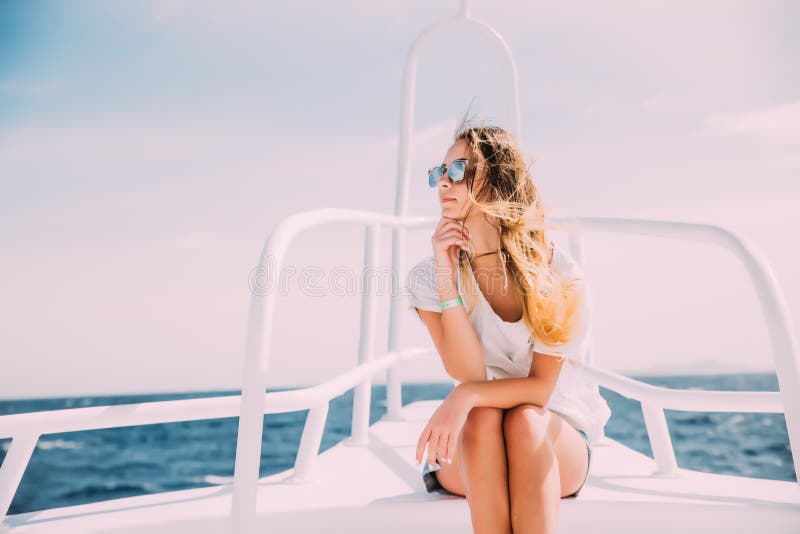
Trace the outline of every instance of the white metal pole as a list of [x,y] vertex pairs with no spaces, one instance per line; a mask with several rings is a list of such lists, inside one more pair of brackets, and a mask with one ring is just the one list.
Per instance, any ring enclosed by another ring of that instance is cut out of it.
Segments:
[[[364,266],[361,279],[361,286],[362,296],[358,364],[369,362],[373,357],[375,345],[375,319],[377,283],[374,278],[379,272],[380,232],[381,228],[379,224],[373,224],[367,227],[365,234]],[[356,387],[354,394],[351,438],[344,442],[349,445],[366,445],[368,441],[369,419],[370,414],[372,378],[369,377]]]
[[652,402],[642,401],[641,406],[647,431],[654,457],[657,467],[657,471],[653,475],[666,476],[677,476],[678,472],[678,466],[668,429],[668,425],[666,419],[663,407],[659,406]]
[[232,531],[237,534],[250,532],[255,522],[257,487],[260,469],[266,384],[271,342],[271,338],[279,270],[282,266],[282,249],[286,245],[274,231],[262,252],[257,268],[263,270],[267,289],[251,287],[251,303],[248,321],[242,380],[241,409],[239,418],[231,510]]
[[30,459],[34,451],[40,435],[39,433],[27,433],[14,436],[0,468],[0,521],[6,516]]

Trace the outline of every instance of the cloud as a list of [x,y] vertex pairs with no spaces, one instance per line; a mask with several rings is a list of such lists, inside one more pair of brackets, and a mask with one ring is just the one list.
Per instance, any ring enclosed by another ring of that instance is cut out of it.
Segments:
[[664,97],[663,93],[657,93],[659,94],[652,95],[646,98],[642,103],[642,107],[646,109],[653,110],[662,109],[664,106]]
[[193,248],[204,248],[209,247],[224,240],[225,236],[215,231],[201,230],[193,230],[186,233],[179,235],[174,238],[175,244],[180,247]]
[[761,110],[737,113],[708,115],[704,120],[704,124],[709,128],[716,131],[732,134],[758,137],[778,147],[800,147],[800,101],[796,101],[769,107]]

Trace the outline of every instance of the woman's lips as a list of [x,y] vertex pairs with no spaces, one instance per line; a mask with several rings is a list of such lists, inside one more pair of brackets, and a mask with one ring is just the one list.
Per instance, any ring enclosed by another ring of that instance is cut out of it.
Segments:
[[454,201],[456,199],[448,198],[442,198],[441,197],[440,202],[443,203],[450,201]]

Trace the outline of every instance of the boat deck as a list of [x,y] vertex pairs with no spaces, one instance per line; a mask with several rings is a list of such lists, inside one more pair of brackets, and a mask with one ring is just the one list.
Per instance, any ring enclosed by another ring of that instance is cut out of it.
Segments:
[[[284,483],[292,469],[260,479],[258,498],[258,530],[283,533],[308,532],[353,532],[409,533],[472,532],[466,498],[427,492],[414,458],[416,442],[425,424],[441,401],[418,401],[402,407],[403,421],[379,420],[370,427],[370,445],[352,446],[342,442],[318,455],[317,476],[313,483]],[[791,533],[800,532],[800,487],[797,483],[704,473],[679,468],[680,477],[652,476],[656,468],[654,460],[607,437],[603,442],[594,442],[590,476],[577,498],[561,499],[559,532],[640,533],[704,532],[709,531]],[[228,532],[232,484],[146,495],[8,516],[0,528],[0,532],[28,533],[41,532],[189,533]]]

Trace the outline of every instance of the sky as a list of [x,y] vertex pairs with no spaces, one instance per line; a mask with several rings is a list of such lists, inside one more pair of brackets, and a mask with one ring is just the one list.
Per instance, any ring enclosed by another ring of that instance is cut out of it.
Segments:
[[[333,206],[393,214],[404,63],[414,40],[425,29],[459,14],[458,1],[285,2],[127,1],[26,2],[0,2],[0,264],[0,398],[240,389],[251,275],[269,232],[288,214]],[[800,238],[800,41],[793,23],[800,18],[797,2],[547,2],[474,1],[471,15],[498,30],[514,54],[519,76],[522,148],[534,160],[533,177],[552,216],[634,217],[712,223],[736,232],[769,266],[787,310],[795,342],[800,321]],[[759,302],[745,268],[726,249],[697,243],[586,231],[584,267],[594,295],[593,363],[625,374],[772,371],[776,368]],[[425,169],[442,160],[458,120],[469,108],[499,126],[510,125],[497,54],[474,32],[458,28],[430,39],[418,66],[409,214],[438,216],[436,197],[426,185]],[[311,385],[344,371],[357,362],[359,295],[304,295],[297,283],[279,297],[269,372],[269,387]],[[363,259],[363,230],[353,225],[334,225],[301,234],[289,250],[286,266],[321,269],[328,284],[335,266],[357,272]],[[403,376],[410,381],[448,380],[438,359],[430,358],[403,364]],[[400,333],[403,347],[431,344],[414,312],[404,310]],[[407,267],[430,252],[430,228],[409,234]],[[380,299],[378,351],[385,349],[388,298]],[[382,232],[382,260],[389,266],[390,232]]]

